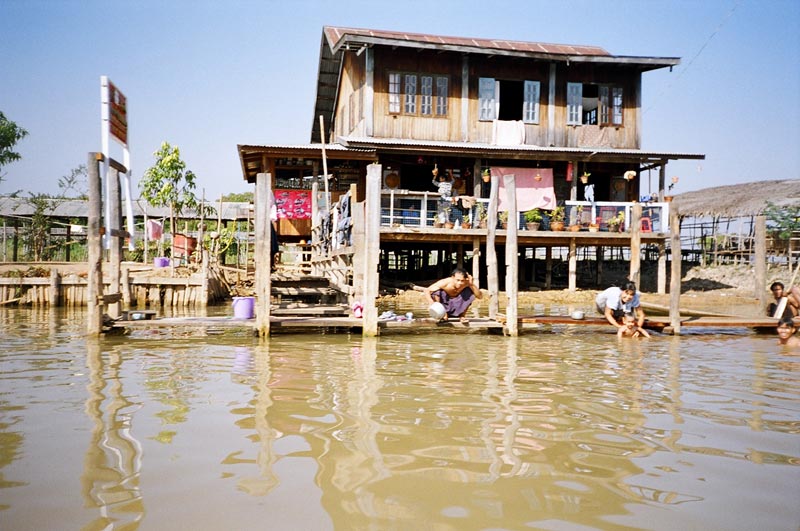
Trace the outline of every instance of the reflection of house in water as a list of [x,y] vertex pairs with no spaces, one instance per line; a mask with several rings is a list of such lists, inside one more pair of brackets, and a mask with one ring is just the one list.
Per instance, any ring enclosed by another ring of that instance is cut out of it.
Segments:
[[87,341],[87,363],[89,371],[88,397],[86,403],[86,413],[94,423],[91,440],[87,450],[81,482],[84,499],[88,506],[97,508],[100,514],[92,525],[86,526],[107,529],[136,526],[143,519],[145,510],[139,484],[142,467],[142,449],[140,443],[131,433],[132,407],[137,406],[125,398],[119,373],[122,363],[122,357],[119,352],[105,353],[109,356],[106,362],[99,342]]

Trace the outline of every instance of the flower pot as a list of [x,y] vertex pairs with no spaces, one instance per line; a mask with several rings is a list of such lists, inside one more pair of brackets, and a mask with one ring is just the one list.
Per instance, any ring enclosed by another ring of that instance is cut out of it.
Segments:
[[526,225],[526,229],[530,231],[536,231],[540,228],[540,223],[538,222],[527,222]]
[[454,223],[449,221],[444,223],[444,228],[447,229],[451,229],[454,227]]
[[600,227],[598,226],[600,225],[589,225],[588,229],[590,233],[591,232],[598,232]]
[[667,202],[672,202],[673,198],[673,196],[669,195],[665,195],[664,197],[664,201]]
[[552,221],[551,219],[550,226],[550,230],[553,231],[563,231],[564,229],[564,222],[560,221]]
[[569,231],[575,232],[579,232],[581,230],[581,226],[577,224],[573,225],[570,225],[569,227]]

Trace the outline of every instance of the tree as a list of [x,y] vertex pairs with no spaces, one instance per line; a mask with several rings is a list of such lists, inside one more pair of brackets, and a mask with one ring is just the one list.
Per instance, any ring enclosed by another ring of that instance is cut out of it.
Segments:
[[163,141],[159,150],[155,152],[156,162],[153,166],[147,169],[140,183],[141,195],[152,207],[170,207],[170,233],[175,234],[175,219],[180,218],[182,213],[187,210],[198,211],[199,203],[194,192],[196,188],[195,175],[192,171],[186,169],[186,163],[181,159],[179,148]]
[[[0,110],[0,170],[5,165],[20,159],[21,155],[13,150],[14,146],[28,134],[26,130],[18,126],[15,122],[8,120],[4,114]],[[2,173],[0,173],[0,182],[2,179]]]
[[69,174],[61,177],[58,182],[58,186],[61,191],[61,197],[65,198],[74,197],[85,200],[88,199],[88,171],[86,165],[82,164],[71,170]]

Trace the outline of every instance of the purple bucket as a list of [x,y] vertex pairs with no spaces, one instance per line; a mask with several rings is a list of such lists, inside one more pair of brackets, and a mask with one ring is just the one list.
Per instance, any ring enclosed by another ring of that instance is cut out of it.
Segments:
[[240,319],[250,319],[254,318],[254,311],[255,297],[233,297],[233,301],[232,304],[235,318]]
[[170,263],[170,259],[167,257],[155,257],[154,260],[154,267],[157,268],[162,268],[169,267]]

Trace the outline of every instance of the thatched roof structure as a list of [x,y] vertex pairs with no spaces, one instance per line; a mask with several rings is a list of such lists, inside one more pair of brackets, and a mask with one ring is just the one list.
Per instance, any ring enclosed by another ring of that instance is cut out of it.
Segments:
[[800,205],[800,179],[772,180],[714,187],[685,193],[674,196],[673,204],[677,206],[682,217],[741,217],[758,215],[762,214],[768,202],[781,206]]

